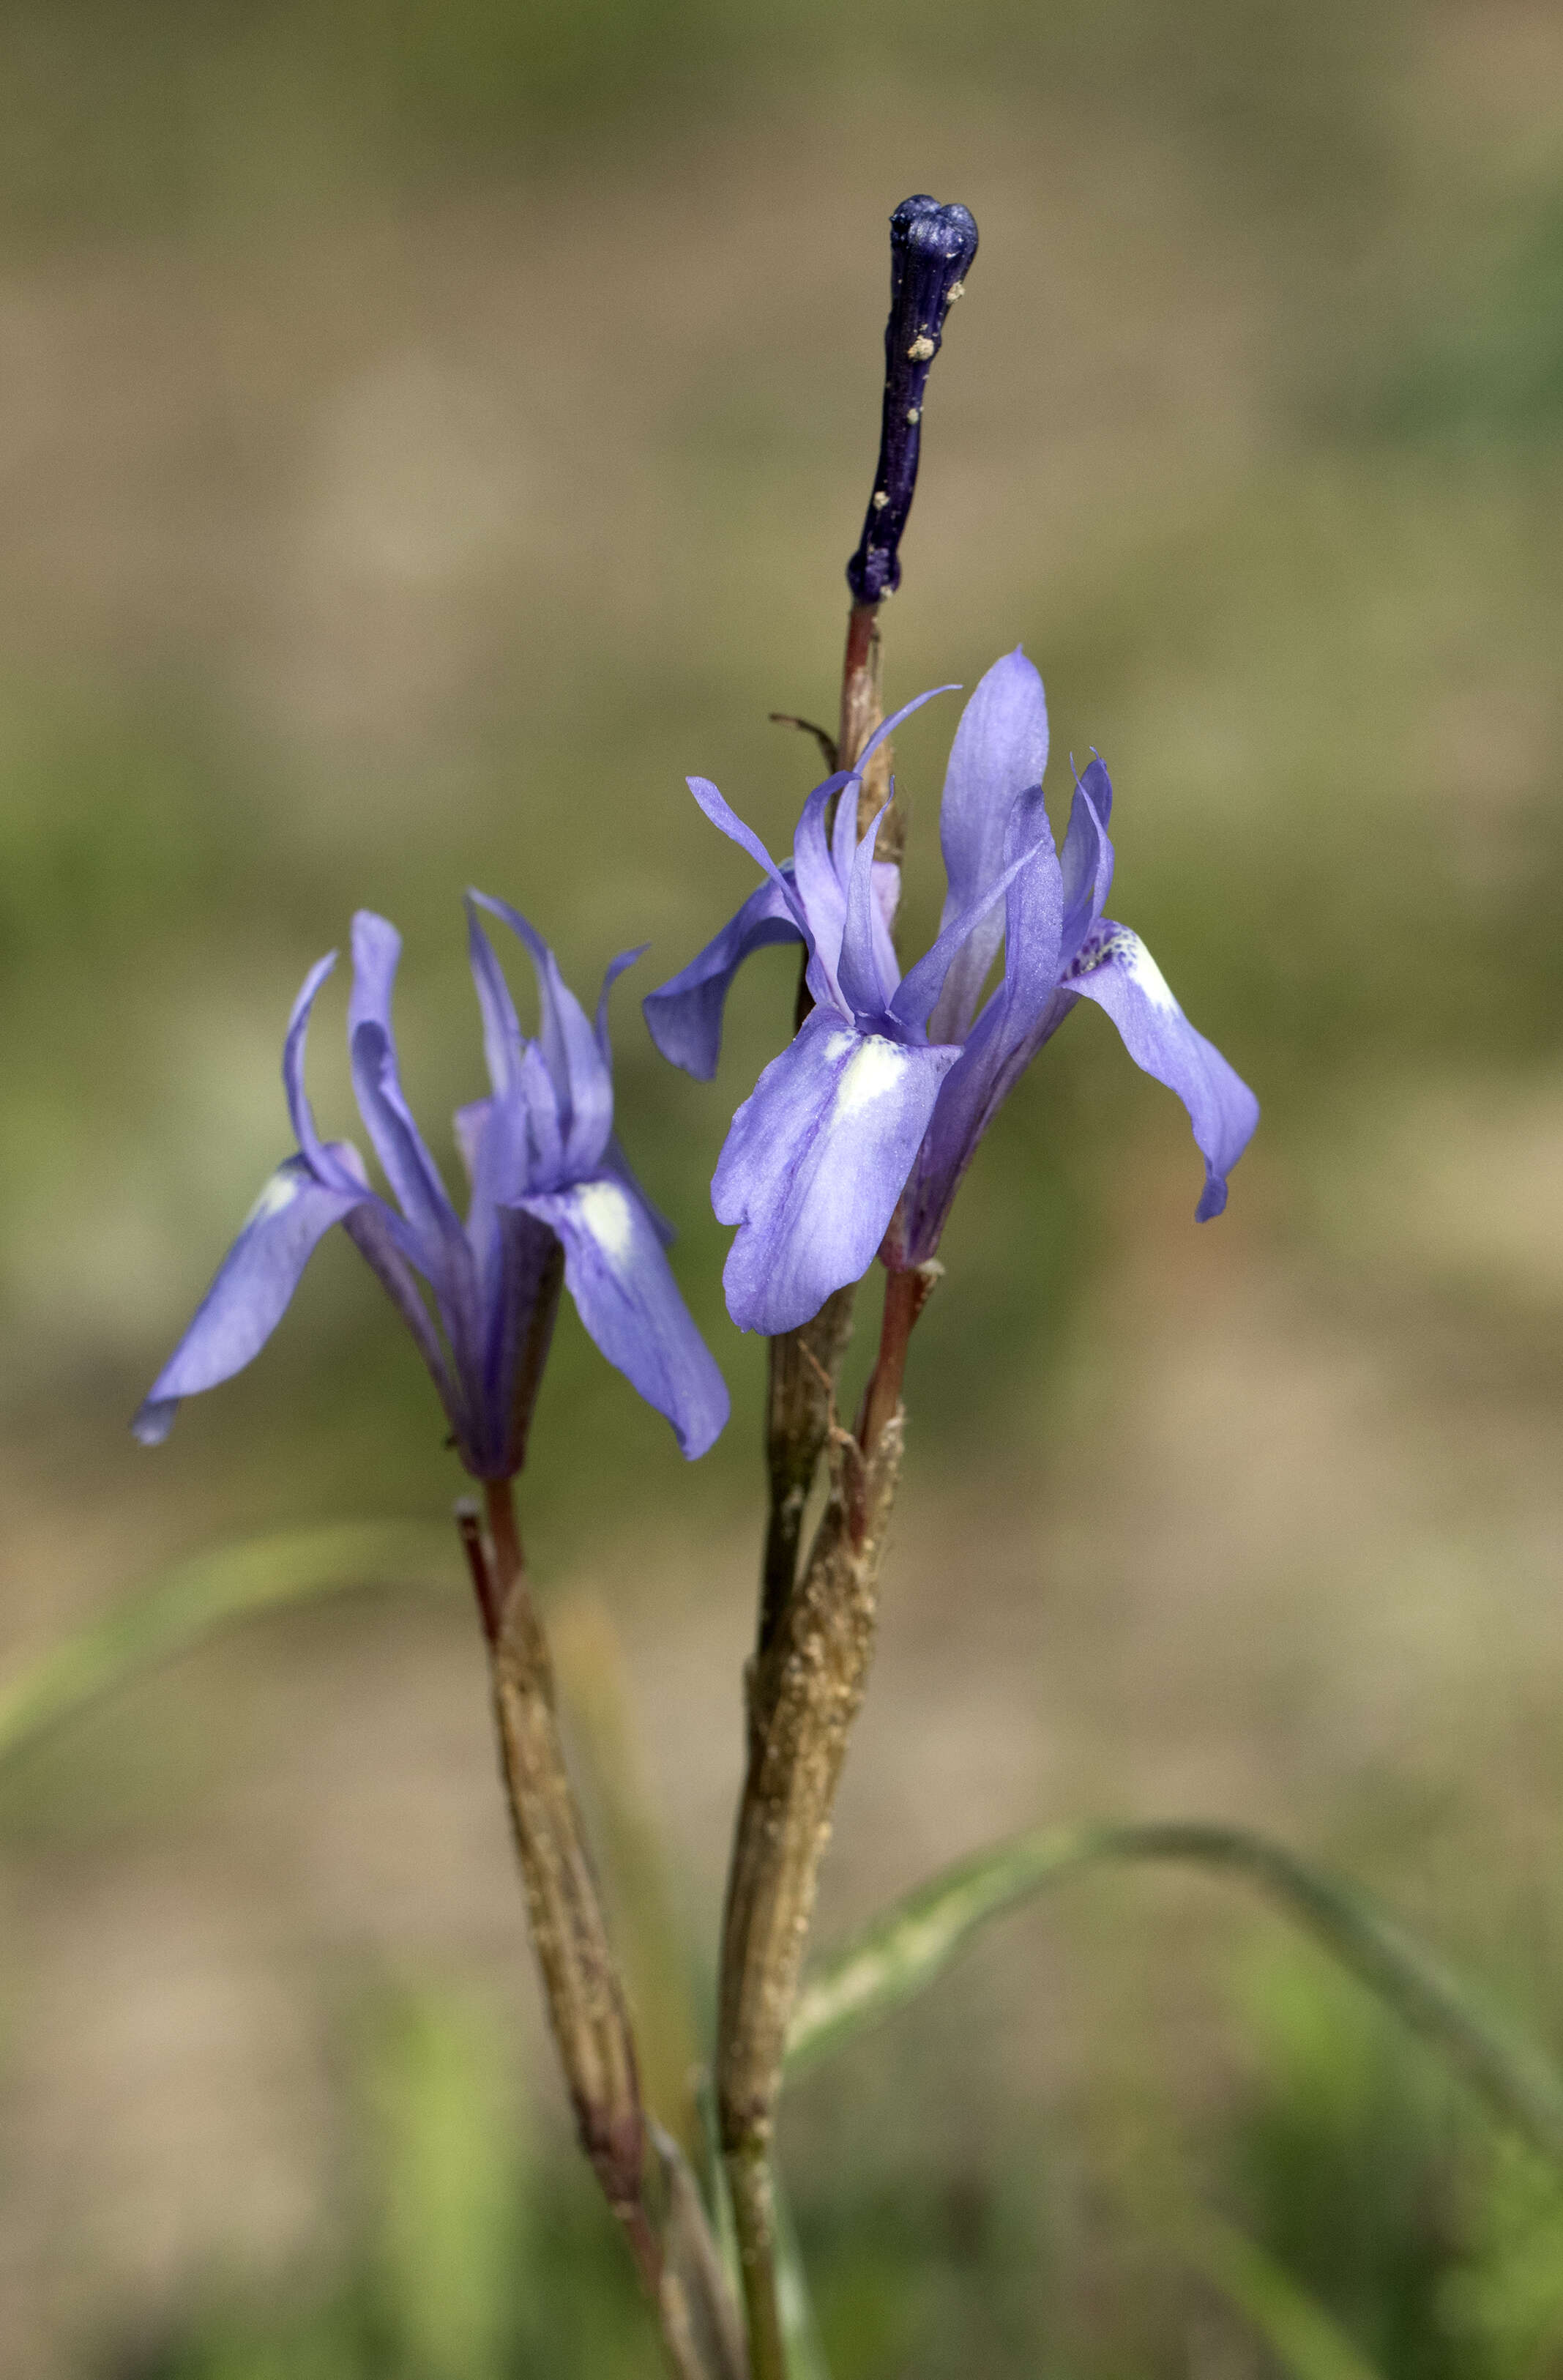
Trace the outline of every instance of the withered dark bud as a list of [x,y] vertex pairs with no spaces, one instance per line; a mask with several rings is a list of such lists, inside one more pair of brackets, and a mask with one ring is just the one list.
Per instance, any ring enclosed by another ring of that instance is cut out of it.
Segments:
[[945,320],[976,253],[979,234],[972,213],[961,204],[941,205],[927,195],[914,195],[902,202],[891,216],[891,305],[886,331],[886,372],[879,452],[874,487],[858,548],[846,567],[849,586],[858,603],[877,603],[900,585],[899,548],[915,492],[919,460],[922,411],[929,370],[941,344]]

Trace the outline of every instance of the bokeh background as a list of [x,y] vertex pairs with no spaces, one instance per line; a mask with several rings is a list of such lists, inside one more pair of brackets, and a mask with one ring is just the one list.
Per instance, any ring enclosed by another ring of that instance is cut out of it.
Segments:
[[[527,906],[584,990],[617,947],[649,936],[648,985],[691,954],[752,880],[682,790],[697,768],[782,846],[813,759],[767,711],[832,712],[849,552],[872,471],[891,206],[914,188],[972,205],[983,248],[934,379],[903,589],[886,616],[888,692],[975,675],[1023,639],[1049,683],[1056,760],[1099,747],[1119,787],[1116,905],[1266,1104],[1225,1220],[1194,1228],[1199,1168],[1181,1112],[1083,1010],[1011,1103],[965,1188],[912,1367],[913,1440],[877,1674],[847,1776],[819,1922],[828,1937],[941,1860],[1039,1816],[1193,1815],[1260,1823],[1370,1884],[1546,2037],[1563,2039],[1563,1614],[1559,1614],[1563,892],[1563,18],[1544,0],[1070,0],[824,6],[818,0],[9,0],[0,15],[0,1648],[18,1665],[180,1554],[253,1532],[361,1514],[439,1518],[456,1487],[425,1378],[351,1249],[328,1243],[265,1358],[145,1454],[124,1425],[285,1139],[280,1032],[303,969],[370,903],[406,930],[400,1032],[413,1101],[432,1130],[480,1081],[456,896],[472,880]],[[0,2363],[42,2380],[490,2380],[656,2370],[614,2244],[568,2154],[494,1788],[479,1649],[454,1565],[236,1633],[109,1698],[0,1774]],[[1058,2380],[1255,2380],[1279,2367],[1187,2247],[1186,2195],[1221,2209],[1330,2310],[1385,2380],[1534,2380],[1563,2369],[1563,2200],[1382,2018],[1230,1887],[1124,1874],[1060,1891],[791,2104],[782,2143],[836,2380],[1045,2373]],[[706,1186],[730,1110],[787,1027],[793,963],[773,953],[742,981],[718,1085],[673,1076],[617,995],[621,1121],[735,1397],[727,1439],[696,1470],[564,1319],[537,1431],[526,1517],[588,1776],[640,1780],[697,2014],[654,2011],[667,2039],[704,2009],[738,1743],[737,1676],[752,1610],[762,1351],[725,1322]],[[900,738],[915,930],[937,915],[936,805],[953,708],[933,705]],[[311,1062],[321,1117],[350,1125],[339,993],[323,1000]]]

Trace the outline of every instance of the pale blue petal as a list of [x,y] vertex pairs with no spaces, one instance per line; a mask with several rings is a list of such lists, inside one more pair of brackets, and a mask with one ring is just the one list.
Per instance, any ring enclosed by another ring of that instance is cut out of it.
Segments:
[[273,1174],[246,1220],[175,1353],[162,1370],[131,1425],[142,1444],[156,1444],[168,1435],[180,1399],[227,1380],[250,1362],[279,1323],[311,1253],[325,1232],[373,1195],[367,1190],[331,1186],[318,1180],[308,1160],[301,1155],[288,1159]]
[[1107,769],[1098,757],[1094,759],[1076,785],[1061,859],[1063,914],[1060,951],[1065,963],[1078,953],[1085,936],[1102,917],[1113,875],[1114,851],[1106,831],[1112,806],[1112,789]]
[[1201,1221],[1220,1214],[1227,1201],[1227,1176],[1252,1137],[1260,1113],[1256,1098],[1218,1050],[1191,1026],[1139,936],[1106,918],[1069,976],[1069,989],[1100,1004],[1112,1018],[1135,1064],[1175,1091],[1187,1109],[1196,1143],[1206,1160],[1206,1180],[1196,1211]]
[[[1019,648],[988,669],[963,710],[951,747],[941,804],[940,837],[949,886],[940,929],[950,925],[986,895],[995,905],[1004,859],[1006,826],[1016,796],[1042,784],[1048,753],[1048,718],[1041,675]],[[1003,915],[992,905],[951,966],[930,1028],[939,1039],[963,1039],[969,1029],[985,980],[1003,933]]]
[[898,982],[883,926],[882,913],[873,881],[874,851],[888,803],[880,809],[856,848],[853,860],[838,974],[842,998],[848,1009],[860,1019],[877,1019],[884,1014]]
[[708,1081],[714,1075],[719,1057],[725,1000],[737,969],[752,952],[769,944],[803,940],[794,912],[780,885],[769,880],[759,886],[723,929],[682,971],[644,999],[642,1005],[648,1028],[660,1054],[697,1078]]
[[599,1164],[612,1124],[612,1080],[597,1036],[579,1002],[565,984],[551,950],[522,914],[503,900],[475,892],[469,897],[510,926],[530,953],[538,978],[542,1016],[541,1046],[557,1095],[565,1160],[572,1170],[588,1171]]
[[944,927],[928,953],[906,975],[890,1005],[890,1014],[909,1030],[920,1027],[937,1005],[950,971],[982,925],[993,902],[1006,895],[1007,936],[1012,940],[1019,963],[1012,974],[1007,958],[1006,986],[1030,974],[1055,980],[1058,964],[1058,917],[1060,905],[1060,869],[1039,788],[1017,799],[1012,813],[1011,857],[998,878],[963,914]]
[[739,1327],[774,1334],[808,1321],[833,1290],[859,1278],[871,1263],[890,1221],[937,1097],[939,1081],[959,1054],[954,1048],[903,1045],[881,1036],[858,1034],[834,1012],[815,1010],[787,1049],[765,1069],[751,1098],[737,1111],[713,1179],[713,1205],[720,1220],[740,1226],[723,1273],[730,1313]]
[[550,1226],[564,1245],[566,1284],[588,1331],[606,1358],[625,1375],[643,1398],[672,1423],[683,1453],[691,1460],[707,1451],[725,1424],[730,1407],[725,1383],[690,1317],[672,1274],[651,1217],[619,1175],[604,1173],[552,1192],[530,1196],[521,1202],[528,1214]]

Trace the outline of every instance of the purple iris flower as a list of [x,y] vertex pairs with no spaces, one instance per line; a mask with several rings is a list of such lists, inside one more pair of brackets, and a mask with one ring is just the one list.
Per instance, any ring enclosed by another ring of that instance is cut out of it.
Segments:
[[[559,1265],[589,1336],[649,1403],[668,1418],[687,1458],[702,1454],[724,1427],[729,1402],[724,1381],[683,1304],[662,1248],[671,1236],[633,1178],[614,1136],[607,1007],[611,984],[639,952],[622,953],[607,971],[594,1026],[563,980],[552,953],[526,919],[504,903],[472,893],[467,902],[471,965],[480,1009],[491,1095],[458,1111],[454,1130],[472,1193],[463,1225],[403,1097],[390,1010],[401,938],[387,921],[367,911],[354,916],[348,1030],[354,1085],[361,1116],[396,1203],[375,1193],[356,1147],[320,1140],[303,1081],[309,1011],[336,953],[312,967],[291,1014],[282,1072],[297,1148],[273,1173],[132,1426],[143,1444],[166,1437],[181,1398],[229,1378],[253,1358],[279,1322],[315,1245],[337,1222],[360,1249],[409,1328],[434,1381],[463,1463],[479,1479],[505,1479],[518,1471],[557,1298]],[[539,980],[539,1039],[524,1038],[507,984],[477,914],[479,907],[504,921],[525,944]]]
[[[718,1219],[739,1226],[724,1274],[730,1312],[739,1326],[774,1333],[807,1321],[832,1291],[861,1275],[878,1248],[891,1269],[911,1268],[934,1256],[957,1188],[981,1136],[1020,1075],[1082,996],[1108,1010],[1135,1062],[1183,1099],[1207,1172],[1198,1218],[1223,1210],[1227,1177],[1257,1123],[1257,1101],[1220,1054],[1191,1026],[1138,936],[1103,915],[1112,872],[1109,778],[1097,759],[1078,781],[1060,858],[1040,792],[1048,740],[1045,696],[1036,668],[1019,649],[990,668],[964,709],[952,746],[942,800],[941,840],[949,887],[939,939],[903,978],[898,977],[890,940],[899,872],[873,862],[874,832],[855,839],[855,772],[829,779],[808,797],[790,867],[779,869],[711,784],[689,781],[705,813],[760,862],[768,879],[699,956],[643,1003],[653,1038],[667,1057],[701,1078],[715,1072],[725,995],[741,961],[766,941],[803,941],[815,1009],[736,1113],[712,1184]],[[1003,976],[984,1002],[983,987],[1002,944]],[[842,792],[829,844],[824,811]]]

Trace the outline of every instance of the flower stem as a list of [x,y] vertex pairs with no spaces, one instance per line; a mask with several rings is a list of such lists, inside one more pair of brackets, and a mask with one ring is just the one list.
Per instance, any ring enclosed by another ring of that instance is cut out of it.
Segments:
[[654,2302],[660,2298],[662,2259],[643,2195],[645,2134],[633,2037],[579,1816],[564,1764],[549,1651],[528,1588],[510,1480],[484,1483],[490,1547],[479,1545],[470,1510],[457,1520],[470,1568],[485,1580],[479,1599],[491,1647],[494,1703],[503,1771],[547,2010],[573,2105],[580,2141]]

